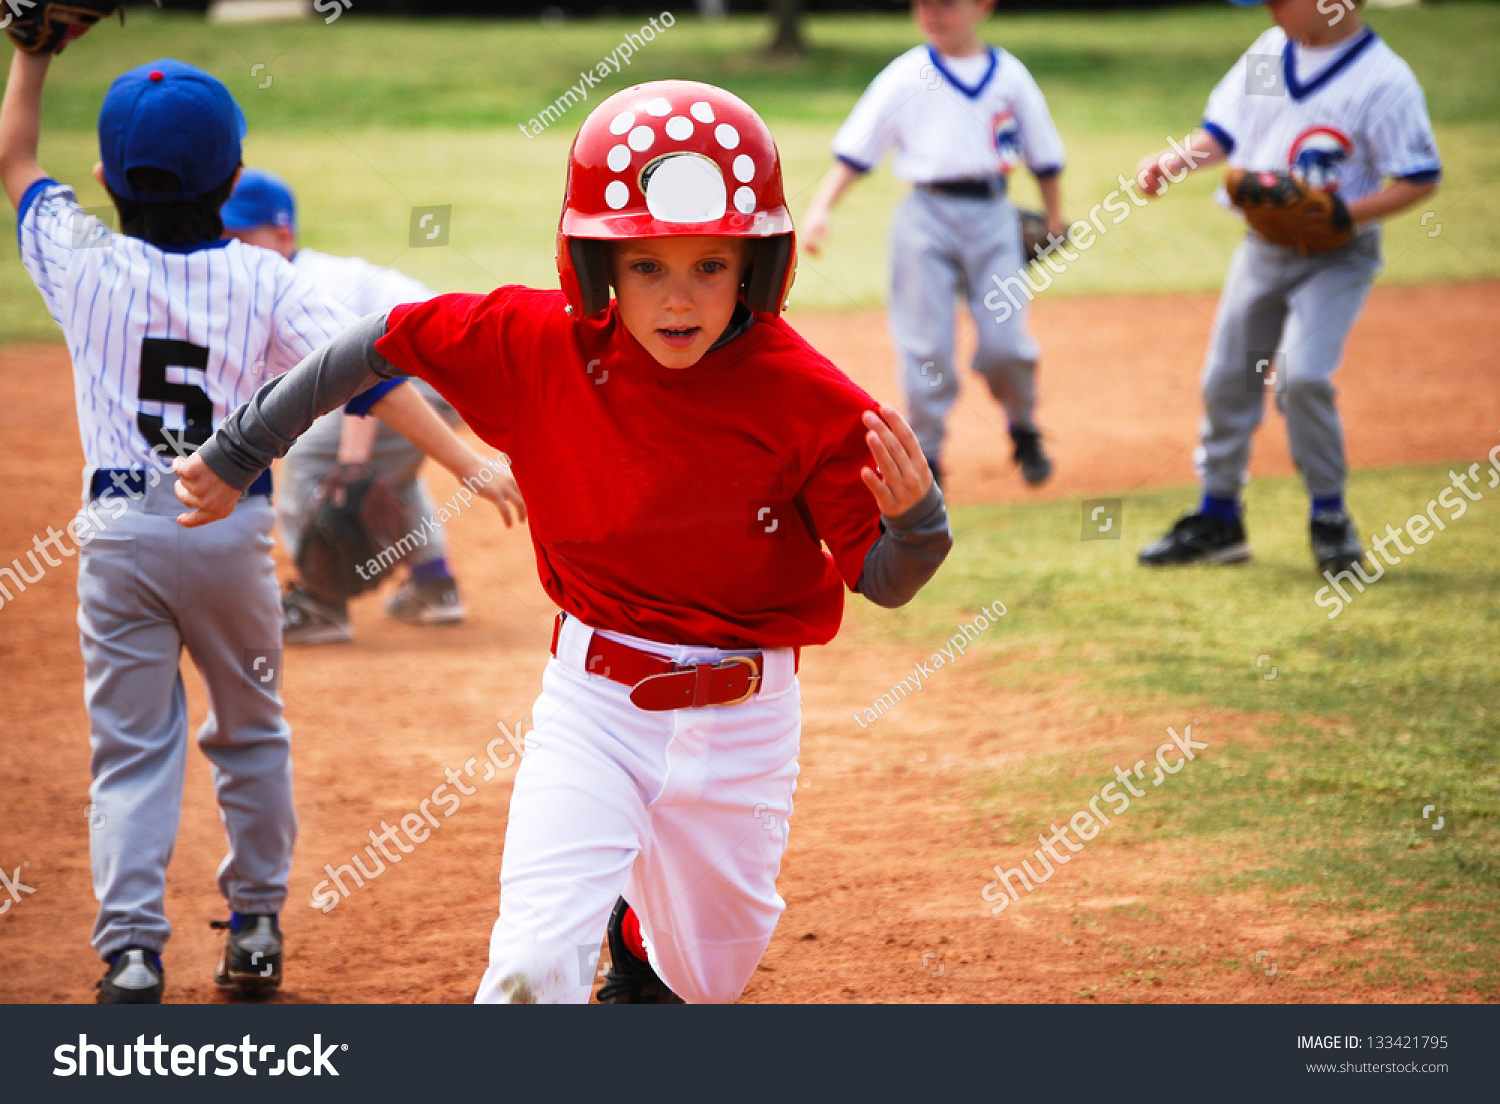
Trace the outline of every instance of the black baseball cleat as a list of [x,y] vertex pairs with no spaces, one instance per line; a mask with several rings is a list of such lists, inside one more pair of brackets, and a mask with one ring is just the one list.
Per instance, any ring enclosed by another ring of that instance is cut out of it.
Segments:
[[1350,569],[1364,558],[1365,551],[1350,516],[1342,510],[1324,510],[1314,515],[1311,520],[1310,527],[1313,552],[1320,570],[1336,573]]
[[283,942],[276,915],[253,915],[232,913],[230,921],[210,921],[212,928],[228,931],[224,948],[214,974],[214,983],[221,991],[243,997],[265,997],[275,992],[280,986],[282,979]]
[[1024,429],[1012,428],[1010,432],[1014,445],[1013,459],[1021,468],[1023,478],[1028,485],[1037,486],[1045,482],[1052,475],[1053,465],[1042,449],[1040,433],[1033,429]]
[[1202,563],[1230,564],[1249,560],[1251,555],[1242,519],[1226,522],[1204,514],[1189,514],[1179,519],[1165,536],[1140,552],[1138,558],[1141,565],[1162,566]]
[[291,583],[282,598],[283,622],[283,642],[290,645],[310,645],[332,643],[346,643],[354,640],[346,603],[331,603],[317,597],[297,583]]
[[132,945],[108,957],[109,969],[96,986],[96,1002],[100,1004],[161,1004],[164,985],[164,972],[159,954],[146,948]]
[[605,982],[596,997],[599,1004],[683,1004],[686,1003],[662,981],[649,963],[636,956],[627,946],[623,929],[629,906],[621,897],[612,910],[607,929],[610,963]]

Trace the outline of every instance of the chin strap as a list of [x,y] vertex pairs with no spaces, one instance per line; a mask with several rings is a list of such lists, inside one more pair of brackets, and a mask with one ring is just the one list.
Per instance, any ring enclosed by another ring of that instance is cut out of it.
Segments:
[[725,330],[711,347],[709,351],[714,351],[740,336],[754,324],[755,318],[754,313],[743,300],[738,300],[731,320]]

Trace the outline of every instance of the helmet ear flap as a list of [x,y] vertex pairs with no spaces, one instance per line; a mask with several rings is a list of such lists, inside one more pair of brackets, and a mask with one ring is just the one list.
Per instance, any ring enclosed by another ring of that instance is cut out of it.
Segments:
[[610,275],[606,243],[593,239],[570,238],[567,243],[579,287],[583,318],[603,311],[608,307],[610,296]]
[[753,310],[779,315],[782,309],[784,296],[789,289],[790,266],[794,263],[794,240],[792,234],[783,234],[755,240],[750,270],[745,289],[745,303]]

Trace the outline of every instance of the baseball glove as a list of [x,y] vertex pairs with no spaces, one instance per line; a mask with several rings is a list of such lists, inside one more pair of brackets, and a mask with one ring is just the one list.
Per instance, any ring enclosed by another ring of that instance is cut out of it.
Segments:
[[[334,467],[314,495],[310,505],[311,516],[298,547],[297,567],[307,588],[325,601],[340,602],[378,587],[382,572],[412,549],[413,518],[388,481],[363,464],[341,464]],[[367,567],[370,560],[376,560],[378,568]]]
[[85,33],[96,23],[119,9],[123,23],[122,0],[73,0],[69,3],[54,3],[47,0],[13,0],[4,4],[5,18],[0,23],[18,50],[34,54],[56,54]]
[[1023,258],[1025,262],[1040,261],[1049,248],[1047,221],[1041,212],[1028,209],[1018,208],[1017,212],[1021,228],[1023,248]]
[[1225,188],[1232,203],[1244,212],[1249,225],[1267,241],[1305,255],[1327,253],[1347,245],[1354,237],[1353,222],[1345,203],[1335,194],[1311,188],[1286,173],[1260,173],[1231,168],[1225,179]]

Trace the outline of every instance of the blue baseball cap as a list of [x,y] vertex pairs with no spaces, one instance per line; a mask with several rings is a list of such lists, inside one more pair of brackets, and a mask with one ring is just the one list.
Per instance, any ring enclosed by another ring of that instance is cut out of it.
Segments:
[[221,218],[226,231],[244,231],[266,226],[296,227],[296,206],[294,194],[286,181],[262,169],[248,168],[241,175],[229,199],[221,209]]
[[[98,131],[105,181],[116,196],[138,202],[191,202],[224,183],[241,163],[241,142],[246,132],[245,116],[224,85],[208,73],[173,59],[161,59],[128,71],[114,80],[101,108]],[[177,192],[136,191],[129,186],[127,172],[137,168],[153,168],[174,173],[184,186]]]

